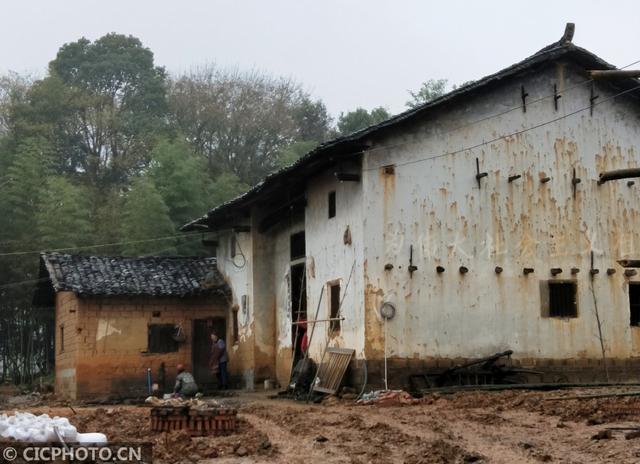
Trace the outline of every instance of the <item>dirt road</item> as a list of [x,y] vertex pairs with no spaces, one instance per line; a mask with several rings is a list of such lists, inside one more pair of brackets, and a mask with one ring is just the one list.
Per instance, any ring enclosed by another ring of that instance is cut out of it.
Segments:
[[82,431],[99,431],[107,434],[111,441],[152,441],[157,463],[195,462],[284,463],[459,463],[473,462],[496,463],[528,463],[551,462],[584,464],[594,462],[628,463],[640,462],[640,438],[626,440],[624,431],[614,430],[610,438],[592,439],[595,435],[610,428],[640,425],[640,397],[606,399],[547,401],[551,397],[594,392],[573,390],[558,392],[501,392],[465,393],[427,397],[420,404],[407,406],[363,406],[335,399],[316,405],[269,399],[262,395],[240,395],[228,400],[239,408],[240,432],[232,436],[189,439],[184,433],[152,434],[148,428],[149,408],[134,406],[74,407],[75,413],[66,407],[39,407],[23,408],[35,413],[66,416]]

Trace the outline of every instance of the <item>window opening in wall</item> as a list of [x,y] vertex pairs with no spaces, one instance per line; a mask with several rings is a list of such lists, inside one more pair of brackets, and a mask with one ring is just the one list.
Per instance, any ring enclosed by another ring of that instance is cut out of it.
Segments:
[[301,231],[290,236],[290,260],[293,261],[297,259],[304,258],[306,254],[305,232]]
[[[330,319],[336,319],[340,317],[340,283],[330,284]],[[331,332],[339,332],[341,329],[341,320],[331,320],[330,323],[330,328]]]
[[576,282],[560,282],[548,281],[549,317],[561,317],[565,318],[572,317],[577,317],[578,310],[577,305],[577,286]]
[[234,232],[233,231],[230,237],[229,247],[230,257],[233,258],[236,256],[237,252],[236,250],[237,246],[236,240],[236,236]]
[[308,326],[304,323],[307,321],[307,306],[306,283],[306,272],[304,263],[292,265],[290,271],[291,304],[292,336],[292,343],[294,347],[294,364],[304,356],[304,352],[308,346],[306,344],[307,340],[306,334]]
[[239,309],[238,305],[234,305],[232,309],[232,327],[233,343],[238,343],[239,341],[239,334],[238,313]]
[[636,327],[640,326],[640,283],[629,283],[629,294],[630,316],[630,325]]
[[60,351],[61,353],[64,352],[65,339],[64,338],[64,326],[60,326]]
[[335,191],[331,191],[328,195],[328,218],[332,218],[336,216],[336,193]]
[[178,352],[178,343],[174,338],[176,331],[176,326],[173,324],[153,324],[148,326],[148,347],[147,351],[151,353],[161,353]]

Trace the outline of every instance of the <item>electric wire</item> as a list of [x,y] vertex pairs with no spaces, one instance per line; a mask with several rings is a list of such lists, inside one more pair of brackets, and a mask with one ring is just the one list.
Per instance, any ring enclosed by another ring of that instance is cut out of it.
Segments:
[[[462,125],[438,134],[439,138],[445,136],[488,120],[503,116],[513,111],[523,109],[525,105],[521,104],[481,118]],[[591,78],[565,88],[552,94],[545,95],[532,100],[528,104],[529,106],[547,100],[556,96],[557,95],[563,95],[569,91],[587,84],[593,83],[595,79]],[[380,147],[376,147],[366,150],[368,152],[385,149],[393,148],[409,144],[412,142],[403,142],[401,143]],[[622,70],[634,65],[640,63],[640,59],[616,69]]]
[[[118,242],[98,244],[52,249],[46,250],[48,252],[56,252],[77,250],[124,245],[143,243],[166,240],[174,238],[178,238],[189,237],[203,234],[203,232],[195,232],[193,233],[184,233],[166,236],[138,240]],[[44,250],[31,250],[29,251],[19,251],[3,253],[0,253],[0,257],[25,255],[32,254],[41,254]]]
[[[10,288],[22,285],[35,283],[49,280],[48,276],[43,278],[34,279],[30,279],[19,281],[11,282],[4,284],[0,284],[0,289]],[[155,250],[147,254],[140,255],[140,257],[151,257],[156,255],[164,251],[170,250],[174,248],[174,246],[170,247]],[[190,239],[183,242],[183,244],[192,242],[200,237],[195,237]],[[135,258],[134,256],[130,258]]]
[[[434,155],[427,157],[394,164],[395,167],[400,167],[449,156],[455,155],[464,152],[473,150],[507,138],[515,136],[552,124],[569,117],[591,109],[596,106],[603,104],[623,95],[640,89],[640,83],[639,85],[615,94],[604,99],[566,114],[538,124],[506,134],[457,150]],[[371,151],[392,148],[402,145],[406,145],[412,142],[406,142],[404,143],[386,146],[376,147],[367,151]],[[377,170],[384,166],[375,167],[364,169],[366,171]]]

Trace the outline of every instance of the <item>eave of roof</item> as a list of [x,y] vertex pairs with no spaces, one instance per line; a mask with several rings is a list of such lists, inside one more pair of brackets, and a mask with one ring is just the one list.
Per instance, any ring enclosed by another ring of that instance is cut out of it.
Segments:
[[70,255],[55,253],[42,253],[40,261],[40,281],[33,301],[50,302],[52,293],[68,291],[80,296],[143,296],[166,297],[190,297],[212,295],[230,295],[230,289],[217,268],[215,257],[119,257]]
[[[366,150],[366,142],[384,130],[421,116],[447,103],[475,92],[499,81],[517,75],[544,63],[561,58],[570,58],[587,69],[618,69],[587,50],[577,46],[564,39],[545,47],[526,59],[495,73],[470,83],[422,105],[394,116],[380,123],[321,144],[290,165],[269,175],[245,193],[210,210],[206,215],[191,221],[181,227],[180,231],[188,231],[209,228],[215,223],[223,219],[232,212],[250,206],[254,200],[284,177],[297,174],[310,164],[319,158],[330,155],[335,152],[346,153]],[[632,85],[637,85],[638,81],[634,79],[626,79]]]

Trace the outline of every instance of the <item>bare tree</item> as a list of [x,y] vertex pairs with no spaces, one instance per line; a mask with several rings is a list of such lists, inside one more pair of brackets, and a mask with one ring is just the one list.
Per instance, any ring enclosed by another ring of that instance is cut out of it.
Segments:
[[245,72],[219,70],[212,65],[192,71],[171,81],[169,93],[169,102],[175,125],[206,160],[210,173],[214,177],[223,172],[231,172],[244,182],[251,184],[256,182],[279,165],[278,160],[284,148],[297,141],[324,138],[329,131],[330,119],[322,102],[312,100],[300,85],[290,79],[272,77],[255,71]]

